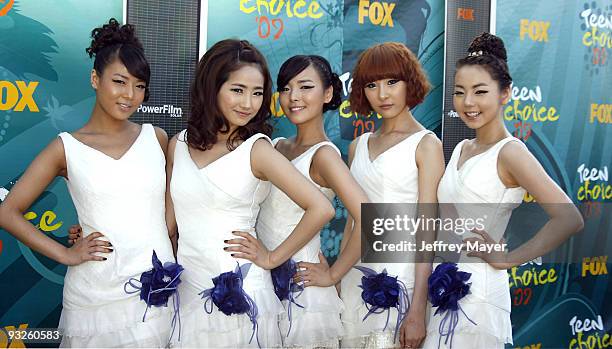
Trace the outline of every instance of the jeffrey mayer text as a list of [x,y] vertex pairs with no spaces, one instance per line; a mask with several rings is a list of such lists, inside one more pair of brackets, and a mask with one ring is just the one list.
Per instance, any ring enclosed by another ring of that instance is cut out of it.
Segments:
[[[489,244],[476,241],[467,241],[463,243],[446,243],[442,241],[437,241],[429,243],[422,241],[418,249],[421,252],[425,251],[430,252],[454,252],[458,253],[467,252],[485,252],[490,253],[494,251],[497,252],[502,252],[507,251],[507,243],[495,243]],[[398,243],[385,243],[382,241],[375,241],[373,244],[373,250],[377,252],[416,252],[417,250],[417,243],[412,241],[402,241]]]

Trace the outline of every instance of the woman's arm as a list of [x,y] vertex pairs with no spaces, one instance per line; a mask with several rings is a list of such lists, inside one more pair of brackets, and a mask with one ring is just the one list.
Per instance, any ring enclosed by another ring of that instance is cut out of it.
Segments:
[[[340,249],[340,255],[344,252],[348,244],[349,239],[351,238],[351,234],[353,230],[354,225],[354,221],[350,213],[351,212],[349,212],[346,219],[345,225],[343,231],[343,235],[341,240]],[[355,263],[357,262],[356,260]]]
[[[303,262],[299,263],[299,267],[305,270],[299,273],[306,286],[319,286],[324,287],[337,284],[359,260],[361,255],[361,203],[368,202],[367,195],[351,175],[348,169],[336,153],[336,158],[324,155],[331,155],[324,152],[315,164],[318,172],[328,185],[338,195],[349,212],[341,244],[341,252],[338,258],[330,269],[326,263],[311,263]],[[351,164],[354,156],[356,140],[349,145],[349,164]]]
[[97,239],[103,235],[98,232],[89,235],[85,238],[77,240],[71,248],[66,247],[41,232],[33,225],[23,217],[23,214],[41,194],[56,176],[67,176],[66,163],[63,144],[60,139],[56,138],[36,157],[19,180],[13,187],[9,194],[0,206],[0,226],[20,241],[32,249],[60,263],[67,265],[76,265],[91,260],[101,261],[107,258],[92,254],[95,252],[113,252],[104,246],[110,246],[109,242]]
[[172,177],[173,165],[175,149],[178,135],[175,135],[169,142],[166,157],[166,180],[165,203],[165,218],[169,236],[172,246],[174,255],[176,259],[178,244],[178,229],[174,211],[173,201],[171,196],[170,185]]
[[261,242],[247,233],[235,232],[235,234],[240,236],[244,239],[231,239],[227,243],[240,245],[229,247],[225,250],[232,252],[235,258],[241,258],[249,260],[265,269],[272,269],[280,265],[287,260],[312,239],[335,214],[333,207],[327,198],[287,160],[284,156],[274,149],[268,141],[261,139],[255,142],[251,151],[251,168],[254,175],[261,180],[268,180],[282,191],[305,211],[303,216],[289,236],[273,251],[268,252]]
[[[351,234],[354,228],[354,221],[349,211],[347,217],[345,224],[342,240],[341,239],[340,253],[342,254],[352,236]],[[357,143],[357,139],[355,139],[349,144],[348,151],[348,165],[349,171],[353,161]],[[359,236],[357,241],[353,242],[352,246],[356,244],[360,252],[361,246],[361,242],[360,240],[361,236]],[[358,262],[359,256],[357,260],[354,264]],[[346,258],[350,258],[348,255]]]
[[[354,228],[354,221],[349,210],[346,220],[340,247],[340,255],[343,253],[351,237],[351,234]],[[349,144],[348,151],[348,164],[349,172],[353,160],[357,142],[356,138]],[[357,248],[360,250],[361,246],[360,245],[360,236],[359,239]],[[354,264],[359,260],[359,256],[357,260]],[[353,245],[358,243],[354,242]],[[349,258],[348,256],[345,258]]]
[[[506,269],[523,264],[537,257],[545,255],[563,243],[573,234],[581,230],[584,224],[582,217],[572,201],[548,175],[534,156],[523,146],[515,142],[509,142],[501,149],[498,162],[498,172],[502,181],[507,187],[520,186],[527,190],[537,201],[550,217],[549,221],[529,240],[509,253],[498,252],[489,254],[480,252],[472,252],[467,255],[482,258],[494,267],[500,269]],[[474,231],[482,237],[482,239],[476,238],[465,239],[488,243],[497,243],[484,231]]]
[[[437,212],[435,208],[437,201],[437,189],[445,168],[442,145],[439,139],[433,135],[429,134],[424,136],[417,147],[415,157],[418,170],[418,204],[417,217],[426,217],[437,218]],[[430,260],[432,256],[422,255],[416,258],[415,269],[415,277],[413,293],[409,311],[402,324],[400,331],[400,343],[405,347],[417,348],[426,335],[425,320],[427,303],[428,281],[432,268]],[[421,246],[421,241],[428,241],[432,242],[435,238],[435,231],[428,231],[418,230],[415,235],[417,246]]]
[[[339,197],[349,212],[345,232],[349,232],[347,237],[343,236],[342,243],[344,247],[338,259],[329,270],[319,270],[310,275],[309,268],[320,268],[322,265],[304,265],[305,270],[302,274],[306,286],[330,286],[338,283],[347,272],[359,261],[361,252],[361,204],[368,202],[367,195],[352,176],[349,169],[344,163],[338,154],[330,148],[326,150],[324,146],[315,156],[314,163],[316,171],[324,181]],[[353,144],[349,148],[349,156],[352,161]]]

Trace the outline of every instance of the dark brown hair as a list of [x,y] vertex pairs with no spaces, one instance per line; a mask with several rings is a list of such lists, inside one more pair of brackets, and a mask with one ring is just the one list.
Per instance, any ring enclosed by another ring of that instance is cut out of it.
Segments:
[[144,49],[141,43],[137,37],[133,26],[129,24],[121,25],[116,19],[111,18],[108,23],[100,27],[93,29],[91,33],[92,40],[90,46],[85,50],[91,58],[95,56],[94,63],[94,68],[99,75],[102,75],[106,66],[118,59],[126,68],[130,74],[139,79],[143,80],[146,83],[144,101],[146,102],[149,97],[150,67],[144,53]]
[[493,80],[497,81],[501,90],[510,87],[512,80],[507,63],[507,55],[504,43],[501,38],[486,32],[484,32],[472,40],[468,50],[468,55],[457,61],[456,68],[457,70],[462,67],[468,65],[477,65],[483,67],[491,76]]
[[227,121],[217,105],[217,96],[221,87],[228,79],[231,73],[245,66],[250,65],[256,66],[264,77],[263,103],[258,112],[245,126],[238,127],[228,136],[227,145],[228,149],[235,150],[239,140],[245,140],[257,133],[261,133],[271,136],[272,128],[268,123],[272,93],[272,83],[267,64],[264,57],[252,44],[245,40],[228,39],[215,43],[204,55],[200,60],[197,66],[190,93],[191,115],[188,121],[186,141],[189,146],[201,150],[211,149],[217,141],[217,133],[227,133],[230,129]]
[[367,115],[371,113],[372,108],[365,95],[364,91],[365,85],[371,82],[383,79],[397,79],[406,82],[407,89],[406,98],[406,103],[410,109],[421,103],[429,91],[430,87],[427,77],[417,58],[404,44],[395,42],[387,42],[370,47],[361,53],[353,73],[353,81],[351,87],[351,92],[349,97],[351,110],[361,115]]
[[331,101],[323,104],[323,112],[330,110],[334,110],[338,108],[342,102],[341,98],[342,88],[342,83],[337,74],[333,72],[330,63],[324,57],[316,55],[296,55],[284,62],[280,68],[277,78],[277,88],[279,92],[289,83],[289,81],[306,69],[310,66],[314,68],[322,82],[325,89],[332,87],[333,91]]

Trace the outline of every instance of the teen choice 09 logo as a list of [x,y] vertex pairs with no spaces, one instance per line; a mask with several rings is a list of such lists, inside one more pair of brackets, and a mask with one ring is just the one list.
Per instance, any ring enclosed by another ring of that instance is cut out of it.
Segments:
[[[595,1],[585,3],[583,8],[579,13],[579,18],[581,22],[580,28],[583,32],[582,39],[582,44],[587,48],[587,53],[584,60],[588,60],[587,67],[594,67],[607,65],[609,49],[612,49],[612,5],[608,5],[603,7]],[[596,68],[595,72],[597,75],[598,71]]]

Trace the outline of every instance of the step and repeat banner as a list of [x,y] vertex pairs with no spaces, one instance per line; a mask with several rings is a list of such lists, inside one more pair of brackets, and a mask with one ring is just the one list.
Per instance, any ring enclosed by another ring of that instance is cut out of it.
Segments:
[[[295,54],[316,54],[326,58],[343,83],[343,102],[338,110],[327,112],[324,118],[325,131],[330,139],[340,148],[344,158],[348,156],[348,145],[352,140],[365,132],[373,131],[380,125],[381,119],[375,114],[362,117],[351,112],[348,99],[352,79],[351,73],[360,53],[367,48],[380,42],[395,41],[404,43],[418,56],[428,75],[432,85],[432,91],[423,103],[413,110],[415,116],[425,127],[439,132],[441,124],[441,98],[443,75],[444,5],[439,1],[395,1],[317,0],[288,2],[280,1],[250,1],[243,0],[234,2],[208,1],[208,19],[207,48],[223,38],[234,37],[248,40],[256,45],[266,57],[274,81],[283,62]],[[347,212],[337,198],[334,203],[337,217],[321,231],[322,250],[325,256],[333,261],[338,254]],[[290,136],[295,134],[295,126],[288,121],[278,103],[278,91],[273,94],[272,121],[275,129],[274,136]]]
[[[444,150],[447,160],[458,142],[466,138],[473,138],[475,133],[463,124],[452,105],[453,80],[456,60],[467,55],[467,48],[473,37],[487,30],[501,37],[506,44],[508,63],[513,80],[511,99],[504,109],[502,116],[509,131],[524,142],[551,177],[579,207],[585,219],[585,230],[557,250],[577,262],[570,264],[548,263],[539,259],[508,271],[512,304],[514,348],[612,348],[611,330],[612,326],[608,253],[612,248],[609,204],[612,198],[612,186],[609,182],[608,171],[612,158],[610,147],[612,143],[612,68],[608,57],[612,51],[612,1],[524,1],[458,0],[447,1],[446,57],[446,74],[444,90],[443,135]],[[528,192],[524,198],[525,204],[514,211],[506,233],[511,246],[521,244],[515,240],[529,232],[535,232],[542,226],[533,224],[535,200]],[[592,254],[581,252],[580,260],[570,255],[580,248],[582,252],[592,250]]]
[[[608,254],[612,245],[611,241],[610,202],[612,198],[612,186],[609,181],[608,172],[612,162],[612,62],[612,0],[578,1],[519,1],[498,1],[494,25],[496,33],[505,40],[508,53],[508,62],[513,79],[511,100],[503,110],[503,117],[508,130],[523,141],[553,179],[580,208],[584,216],[585,226],[581,239],[595,251],[598,245],[608,247],[595,253],[585,254],[580,263],[568,264],[530,264],[510,270],[511,293],[513,302],[512,315],[516,347],[528,347],[603,348],[612,347],[612,309]],[[521,215],[529,213],[519,210],[510,229],[522,229]],[[533,202],[534,198],[527,193],[524,201]],[[523,205],[522,210],[528,210],[531,205]]]
[[[377,115],[359,116],[352,113],[348,102],[353,67],[360,53],[369,46],[386,41],[402,41],[419,57],[433,87],[425,102],[414,109],[414,116],[443,139],[445,152],[464,136],[461,122],[452,124],[452,106],[444,103],[454,75],[454,62],[445,62],[445,28],[451,18],[468,26],[486,13],[487,21],[507,43],[510,69],[514,78],[513,98],[503,113],[509,130],[524,141],[554,179],[577,202],[588,202],[587,223],[599,227],[609,224],[609,218],[601,214],[603,204],[611,199],[608,176],[611,111],[610,92],[612,88],[608,55],[612,46],[610,1],[573,2],[540,1],[506,1],[476,9],[471,1],[409,0],[384,1],[352,0],[302,0],[290,1],[256,0],[178,0],[170,2],[158,0],[52,1],[0,0],[0,201],[4,198],[35,156],[60,132],[76,130],[88,120],[95,97],[88,78],[93,63],[85,53],[91,29],[112,17],[135,24],[152,66],[151,100],[141,106],[133,118],[136,122],[153,122],[172,135],[184,128],[189,114],[188,89],[197,60],[214,42],[230,37],[250,40],[266,55],[274,81],[280,65],[294,54],[316,54],[326,57],[343,82],[343,105],[325,115],[325,131],[346,157],[349,142],[363,133],[376,130],[381,121]],[[514,347],[604,348],[611,345],[607,256],[595,256],[581,264],[548,265],[535,262],[509,271],[513,301]],[[32,251],[0,229],[0,328],[8,330],[29,327],[56,327],[59,319],[65,267]],[[56,180],[24,215],[44,233],[65,244],[68,227],[78,220],[63,180]],[[321,231],[323,253],[331,262],[337,257],[346,213],[340,202],[336,201],[336,218]],[[275,136],[292,136],[296,128],[284,117],[275,92],[272,108]],[[446,49],[462,54],[471,38],[450,27],[446,28]],[[0,330],[0,347],[24,347],[24,343],[9,340]],[[604,242],[609,231],[602,231]]]
[[[10,0],[0,2],[0,201],[4,198],[35,156],[60,132],[78,129],[88,120],[95,98],[89,78],[93,63],[85,51],[91,40],[89,36],[92,29],[113,17],[122,20],[123,7],[121,1],[53,1],[49,0],[29,1]],[[18,340],[10,341],[6,331],[31,327],[57,328],[61,306],[63,282],[66,267],[32,251],[0,229],[0,329],[0,347],[24,347],[24,343]],[[56,179],[27,211],[24,216],[43,233],[66,244],[68,226],[78,219],[63,179]]]

